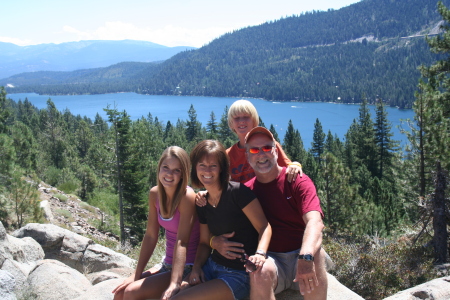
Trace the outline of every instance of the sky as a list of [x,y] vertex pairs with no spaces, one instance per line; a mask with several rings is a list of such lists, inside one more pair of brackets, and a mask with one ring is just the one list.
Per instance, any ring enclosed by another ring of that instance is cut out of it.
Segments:
[[2,13],[0,19],[0,42],[7,42],[22,46],[46,43],[59,43],[84,40],[122,40],[126,39],[147,41],[171,47],[178,46],[187,46],[200,47],[228,32],[250,26],[258,25],[268,21],[273,21],[287,16],[298,15],[306,11],[319,10],[338,9],[360,1],[358,0],[198,0],[12,0],[0,0]]

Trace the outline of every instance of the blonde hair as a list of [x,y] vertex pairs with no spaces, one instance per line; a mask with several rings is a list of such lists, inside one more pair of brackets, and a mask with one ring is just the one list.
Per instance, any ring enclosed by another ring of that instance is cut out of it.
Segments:
[[247,114],[251,116],[253,122],[253,126],[256,127],[259,125],[259,116],[256,109],[252,103],[250,101],[241,99],[243,100],[238,100],[233,103],[230,107],[228,111],[228,124],[230,128],[234,131],[233,126],[234,119],[237,115],[242,114]]
[[[188,183],[189,179],[189,175],[191,166],[189,157],[185,150],[177,146],[172,146],[165,149],[160,158],[158,165],[158,181],[157,183],[160,209],[162,216],[167,217],[172,217],[182,198],[186,194],[186,190]],[[159,179],[159,174],[162,163],[167,157],[174,157],[178,159],[180,163],[181,167],[181,179],[177,186],[170,208],[168,205],[168,198],[165,190],[162,184]]]

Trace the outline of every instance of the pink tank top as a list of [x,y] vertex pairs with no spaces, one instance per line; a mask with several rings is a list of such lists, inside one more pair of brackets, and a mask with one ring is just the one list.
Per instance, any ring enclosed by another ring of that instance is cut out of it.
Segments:
[[[173,254],[176,241],[177,234],[180,218],[180,213],[177,206],[174,214],[171,219],[166,219],[161,216],[159,202],[158,198],[156,202],[156,206],[158,217],[158,223],[165,229],[166,233],[166,255],[164,261],[168,264],[172,265],[173,261]],[[192,265],[194,262],[199,241],[200,232],[199,229],[199,223],[198,219],[196,219],[191,232],[189,243],[187,248],[186,263]]]

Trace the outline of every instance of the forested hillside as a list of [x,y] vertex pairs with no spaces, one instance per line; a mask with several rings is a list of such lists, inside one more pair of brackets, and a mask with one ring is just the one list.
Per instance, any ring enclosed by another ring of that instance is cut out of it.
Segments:
[[92,93],[134,91],[139,93],[160,94],[257,97],[269,100],[328,101],[359,103],[364,95],[370,103],[380,98],[391,106],[411,107],[420,74],[417,68],[422,64],[427,65],[440,58],[428,50],[424,35],[439,33],[439,17],[436,0],[363,0],[360,2],[338,10],[316,11],[296,15],[260,25],[246,28],[223,35],[200,49],[180,53],[162,63],[158,68],[152,68],[145,73],[133,74],[113,81],[119,84],[92,83],[81,87],[69,80],[58,86],[51,84],[43,77],[34,80],[20,81],[10,77],[0,84],[13,84],[16,88],[8,88],[7,92],[36,92],[42,94]]

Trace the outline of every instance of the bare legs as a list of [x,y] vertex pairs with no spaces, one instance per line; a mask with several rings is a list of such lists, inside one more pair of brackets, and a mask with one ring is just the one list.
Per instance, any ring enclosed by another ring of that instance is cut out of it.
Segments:
[[[267,260],[260,272],[250,273],[250,283],[251,287],[250,292],[250,300],[258,300],[262,299],[275,300],[274,291],[277,285],[277,269],[273,261],[274,260]],[[314,254],[315,260],[314,260],[317,279],[318,279],[319,285],[315,287],[311,293],[305,293],[303,296],[305,300],[326,300],[328,283],[325,265],[325,251],[321,249],[316,253]]]

